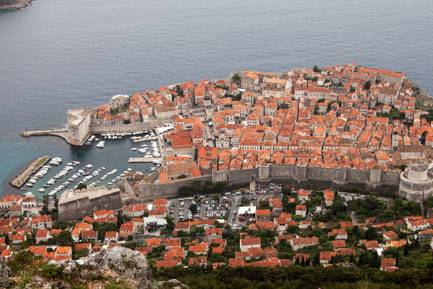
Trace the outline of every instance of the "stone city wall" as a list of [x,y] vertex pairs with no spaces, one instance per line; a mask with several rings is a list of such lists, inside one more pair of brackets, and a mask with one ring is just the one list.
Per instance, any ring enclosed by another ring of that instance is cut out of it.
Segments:
[[131,183],[126,180],[123,184],[123,188],[131,200],[139,202],[144,202],[153,200],[153,199],[162,197],[166,198],[175,197],[179,189],[183,186],[189,185],[193,182],[197,181],[204,182],[208,181],[212,181],[212,177],[209,175],[204,176],[177,180],[164,184],[160,184],[140,182],[135,184]]
[[91,132],[95,134],[114,133],[127,133],[146,130],[151,129],[162,126],[167,123],[171,123],[173,119],[163,119],[161,120],[151,120],[143,122],[132,123],[128,124],[114,124],[112,125],[91,123],[90,128]]
[[161,197],[175,197],[178,189],[183,186],[188,185],[194,181],[228,182],[236,186],[248,184],[253,178],[259,182],[263,183],[270,182],[275,182],[291,184],[299,184],[316,183],[321,187],[329,187],[343,189],[358,188],[366,190],[384,187],[388,190],[398,190],[400,175],[398,172],[384,172],[380,170],[359,170],[347,168],[330,169],[324,168],[301,166],[295,166],[273,165],[272,164],[265,166],[260,166],[254,169],[240,170],[218,171],[214,172],[210,175],[194,178],[179,180],[166,184],[157,184],[141,183],[130,185],[129,194],[139,201],[146,201]]

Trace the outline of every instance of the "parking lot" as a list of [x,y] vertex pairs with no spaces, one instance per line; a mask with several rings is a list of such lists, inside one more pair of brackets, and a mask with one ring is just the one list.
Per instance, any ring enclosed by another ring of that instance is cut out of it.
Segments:
[[251,191],[244,189],[237,191],[230,192],[214,195],[199,195],[194,197],[171,199],[169,207],[169,215],[177,222],[198,219],[210,219],[208,218],[222,219],[227,221],[228,225],[236,227],[243,225],[237,221],[237,212],[239,207],[245,205],[259,205],[261,201],[267,201],[268,199],[281,193],[281,187],[277,185],[271,184],[262,190]]

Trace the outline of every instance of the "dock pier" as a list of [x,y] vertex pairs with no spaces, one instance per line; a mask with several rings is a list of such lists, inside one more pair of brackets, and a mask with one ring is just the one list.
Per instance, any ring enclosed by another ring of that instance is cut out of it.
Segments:
[[68,141],[68,130],[65,128],[59,128],[61,129],[57,129],[37,130],[26,130],[21,132],[20,134],[22,137],[41,136],[55,136],[60,137]]
[[128,160],[129,163],[153,163],[154,161],[159,162],[163,161],[162,160],[162,158],[146,157],[130,157]]

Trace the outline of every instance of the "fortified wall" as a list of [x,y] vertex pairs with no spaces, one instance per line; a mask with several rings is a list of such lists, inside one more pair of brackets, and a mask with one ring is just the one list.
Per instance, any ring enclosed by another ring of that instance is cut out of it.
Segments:
[[390,188],[397,193],[400,177],[400,172],[384,172],[380,169],[360,170],[345,168],[332,169],[304,166],[287,166],[270,164],[265,166],[260,166],[254,169],[240,170],[216,171],[209,175],[193,178],[178,180],[165,184],[154,184],[142,182],[134,183],[126,180],[124,183],[124,190],[130,195],[132,199],[139,201],[146,201],[161,197],[174,197],[180,187],[191,184],[191,182],[196,181],[228,182],[233,185],[238,186],[247,184],[253,179],[260,183],[274,182],[279,183],[306,184],[304,183],[317,184],[321,184],[328,187],[339,188],[377,189],[383,186]]
[[197,181],[201,182],[212,181],[212,175],[207,175],[205,176],[176,180],[169,183],[161,184],[142,182],[135,183],[131,182],[127,179],[123,181],[121,185],[123,189],[128,197],[125,201],[127,202],[130,200],[136,202],[145,202],[153,200],[153,199],[162,197],[166,198],[175,197],[179,189],[183,186],[189,185],[194,182]]
[[63,192],[59,199],[58,206],[58,217],[60,221],[79,220],[97,210],[108,209],[116,210],[122,207],[122,202],[120,189],[116,187],[96,187],[79,190],[74,190],[74,189]]

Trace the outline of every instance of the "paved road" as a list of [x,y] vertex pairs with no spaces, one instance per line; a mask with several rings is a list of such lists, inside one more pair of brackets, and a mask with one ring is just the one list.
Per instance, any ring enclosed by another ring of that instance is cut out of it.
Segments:
[[233,203],[229,213],[228,220],[227,220],[229,225],[232,226],[233,222],[233,219],[235,215],[238,204],[241,198],[241,196],[234,196],[233,199]]

